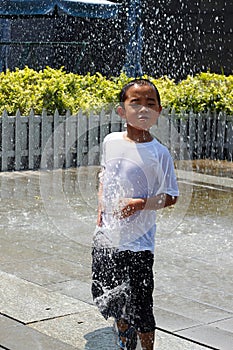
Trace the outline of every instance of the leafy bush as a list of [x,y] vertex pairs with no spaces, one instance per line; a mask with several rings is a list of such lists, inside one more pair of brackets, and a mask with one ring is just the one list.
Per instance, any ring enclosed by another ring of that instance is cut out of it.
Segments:
[[[41,114],[44,107],[48,114],[53,114],[56,108],[63,115],[68,109],[73,115],[81,109],[86,113],[92,110],[98,112],[105,106],[109,106],[117,103],[118,99],[118,95],[123,85],[130,80],[123,72],[117,77],[113,77],[108,79],[99,73],[92,75],[88,74],[84,76],[72,73],[66,73],[63,69],[57,70],[48,67],[42,71],[37,72],[27,67],[22,70],[17,69],[13,72],[0,73],[0,114],[5,108],[10,115],[15,115],[18,108],[24,116],[29,114],[32,107],[36,114]],[[193,77],[189,76],[186,79],[177,83],[165,76],[157,79],[151,77],[145,76],[153,81],[160,91],[163,107],[168,108],[174,108],[177,113],[193,110],[195,112],[211,110],[224,111],[229,115],[233,115],[233,75],[227,77],[223,75],[208,73],[201,73]]]
[[223,111],[230,115],[233,115],[233,75],[229,76],[220,75],[212,73],[201,73],[193,77],[189,76],[184,80],[177,84],[174,93],[170,95],[169,103],[177,112],[193,110],[195,113],[200,112],[212,111],[216,110],[218,112]]

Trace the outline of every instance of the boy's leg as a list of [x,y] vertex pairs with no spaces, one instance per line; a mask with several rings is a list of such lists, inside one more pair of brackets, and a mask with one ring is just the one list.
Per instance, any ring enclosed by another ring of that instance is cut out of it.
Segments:
[[92,265],[92,293],[93,299],[99,310],[105,318],[112,317],[116,319],[120,318],[122,316],[123,312],[129,291],[129,285],[127,276],[127,272],[124,265],[124,257],[121,252],[117,253],[111,249],[100,249],[94,248],[92,254],[93,258]]
[[153,313],[153,290],[154,286],[153,265],[154,257],[151,252],[146,251],[144,252],[140,252],[133,254],[132,261],[132,270],[131,286],[133,295],[132,298],[134,305],[135,314],[133,319],[135,327],[138,331],[138,335],[141,343],[142,350],[153,350],[154,345],[155,331],[155,321]]
[[117,324],[118,333],[119,337],[119,341],[120,349],[135,350],[136,350],[137,344],[137,333],[136,329],[132,326],[124,319],[121,319],[116,322]]
[[[124,347],[127,343],[127,340],[129,345],[129,350],[134,349],[132,350],[136,349],[137,343],[136,329],[131,340],[130,345],[129,343],[129,339],[127,339],[127,331],[133,326],[131,326],[123,319],[121,319],[117,321],[117,327],[120,335],[120,339],[121,349],[124,349]],[[139,339],[140,337],[141,346],[142,350],[153,350],[154,346],[155,332],[139,333],[138,331]]]
[[138,333],[140,339],[142,350],[153,350],[154,348],[154,344],[155,332],[150,332],[146,333]]
[[126,320],[122,319],[116,321],[117,325],[117,329],[121,332],[124,333],[129,327],[129,325]]
[[120,344],[125,344],[126,342],[126,338],[127,337],[123,336],[128,329],[129,328],[129,324],[123,319],[121,319],[116,322],[119,336],[120,347],[122,345]]

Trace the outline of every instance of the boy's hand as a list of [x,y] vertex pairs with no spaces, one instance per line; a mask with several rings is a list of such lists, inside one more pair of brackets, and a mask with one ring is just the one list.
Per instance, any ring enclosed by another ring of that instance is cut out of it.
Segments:
[[129,217],[135,213],[136,211],[143,210],[145,206],[146,202],[146,200],[141,198],[131,198],[129,199],[123,199],[120,204],[122,203],[123,205],[120,210],[115,212],[114,215],[116,218],[120,219],[124,219]]

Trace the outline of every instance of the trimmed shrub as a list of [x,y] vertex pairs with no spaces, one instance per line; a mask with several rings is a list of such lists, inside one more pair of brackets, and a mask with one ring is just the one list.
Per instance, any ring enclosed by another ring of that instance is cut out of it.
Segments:
[[[5,108],[9,115],[15,115],[18,108],[23,115],[29,115],[31,108],[37,114],[41,114],[43,109],[46,109],[48,114],[53,114],[56,109],[63,115],[68,109],[73,114],[77,113],[81,108],[84,113],[89,113],[90,109],[98,112],[103,108],[115,105],[118,101],[118,96],[121,89],[124,84],[132,79],[122,73],[117,77],[113,77],[108,79],[99,73],[92,75],[88,74],[84,76],[72,73],[67,73],[62,69],[56,70],[48,67],[42,71],[38,72],[26,67],[22,70],[8,71],[5,73],[0,73],[0,114]],[[193,77],[189,76],[184,80],[177,83],[165,76],[157,79],[152,77],[144,76],[152,81],[158,88],[160,92],[163,108],[174,108],[177,113],[193,111],[193,113],[210,111],[225,112],[229,115],[233,115],[233,75],[229,76],[220,75],[207,72],[208,73],[201,73]]]

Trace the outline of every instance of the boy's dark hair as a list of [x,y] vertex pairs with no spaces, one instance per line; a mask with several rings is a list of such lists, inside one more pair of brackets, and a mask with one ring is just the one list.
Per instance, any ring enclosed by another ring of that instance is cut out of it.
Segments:
[[141,86],[143,85],[147,85],[151,87],[155,90],[159,106],[160,104],[161,106],[161,100],[159,92],[157,88],[150,80],[146,79],[139,78],[141,79],[135,79],[131,81],[125,85],[123,87],[119,95],[119,99],[121,104],[122,104],[125,102],[126,98],[126,94],[129,88],[134,85],[136,84]]

